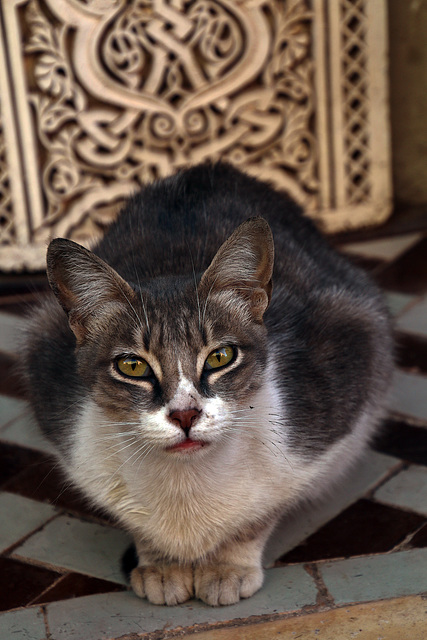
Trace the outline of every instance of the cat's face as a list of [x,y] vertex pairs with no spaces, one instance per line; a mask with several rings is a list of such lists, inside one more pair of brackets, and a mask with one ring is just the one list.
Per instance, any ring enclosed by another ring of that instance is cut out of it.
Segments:
[[129,425],[129,433],[138,434],[158,452],[181,455],[205,451],[208,446],[232,437],[232,429],[246,417],[250,421],[250,400],[263,383],[267,356],[264,326],[252,320],[249,313],[238,316],[225,306],[221,294],[211,295],[207,301],[199,298],[199,304],[203,304],[203,316],[199,319],[197,297],[190,283],[188,287],[160,300],[148,292],[142,292],[132,305],[98,319],[98,335],[95,340],[90,336],[80,345],[77,355],[80,374],[91,389],[92,398],[104,411],[106,423]]
[[271,292],[272,250],[271,234],[266,223],[259,218],[242,224],[221,248],[201,279],[170,278],[135,290],[104,262],[83,248],[68,241],[54,241],[51,246],[48,265],[52,287],[69,316],[69,321],[77,339],[77,360],[79,372],[90,390],[91,397],[101,411],[106,429],[115,426],[117,431],[140,440],[149,452],[181,459],[203,454],[232,438],[239,422],[250,424],[251,400],[263,384],[267,359],[266,334],[262,319]]

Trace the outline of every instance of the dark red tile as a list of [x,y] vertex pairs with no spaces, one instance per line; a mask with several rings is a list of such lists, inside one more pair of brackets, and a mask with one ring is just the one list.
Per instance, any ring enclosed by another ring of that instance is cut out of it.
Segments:
[[0,444],[0,486],[3,486],[6,482],[11,481],[25,470],[31,472],[37,473],[37,468],[47,459],[45,454],[33,450],[2,442]]
[[5,611],[14,608],[24,606],[28,604],[57,580],[60,578],[61,574],[47,569],[26,564],[10,558],[0,557],[0,610]]
[[311,562],[326,559],[387,552],[403,541],[408,535],[418,529],[427,520],[422,516],[370,501],[363,498],[347,509],[311,536],[303,543],[282,557],[277,564]]
[[32,605],[37,604],[45,604],[51,602],[96,594],[113,592],[126,590],[124,586],[114,583],[76,573],[71,573],[66,575],[57,582],[50,588],[45,591],[31,602]]
[[399,367],[414,373],[427,373],[427,339],[423,339],[422,337],[398,332],[395,337],[396,347],[396,353],[397,363]]
[[343,253],[348,260],[352,263],[368,272],[372,272],[384,266],[385,262],[379,259],[369,258],[362,256],[351,254],[347,254]]
[[408,546],[412,547],[413,548],[423,548],[427,547],[427,524],[426,524],[418,531],[412,539]]
[[427,237],[423,239],[407,251],[396,260],[387,266],[376,271],[375,278],[380,285],[385,289],[411,294],[418,294],[427,291]]
[[30,465],[3,485],[3,489],[26,497],[35,500],[48,503],[79,515],[108,519],[99,511],[92,508],[78,490],[71,486],[54,459],[44,456],[35,464]]
[[16,361],[13,355],[6,353],[0,351],[0,394],[17,398],[24,399],[25,395],[21,377],[16,370]]
[[427,205],[417,205],[413,206],[402,203],[396,203],[391,216],[383,224],[376,226],[363,227],[358,229],[333,235],[331,237],[333,244],[337,245],[396,236],[416,232],[422,232],[427,230]]
[[382,428],[373,443],[373,448],[382,453],[395,456],[406,461],[417,464],[427,465],[427,429],[410,425],[403,421],[392,420],[390,419],[383,424]]

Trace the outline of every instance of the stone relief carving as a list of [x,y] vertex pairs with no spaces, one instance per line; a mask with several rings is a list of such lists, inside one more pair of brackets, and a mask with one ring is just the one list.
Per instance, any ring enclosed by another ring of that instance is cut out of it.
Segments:
[[[326,226],[338,228],[336,205],[364,206],[372,202],[372,153],[369,131],[370,98],[367,77],[367,0],[342,0],[336,4],[338,51],[335,75],[341,79],[335,102],[341,121],[341,139],[333,145],[326,110],[328,99],[326,77],[325,15],[322,0],[60,0],[3,0],[2,12],[7,34],[15,32],[20,51],[12,50],[13,36],[6,43],[5,83],[18,72],[21,84],[12,89],[18,108],[16,120],[24,174],[30,175],[26,221],[29,228],[29,245],[43,247],[52,236],[68,236],[83,242],[97,235],[114,217],[123,199],[142,184],[186,165],[208,159],[225,159],[291,193],[319,221],[327,208]],[[329,146],[335,150],[334,162],[342,161],[345,198],[340,204],[334,190]],[[2,235],[0,241],[6,247],[14,244],[13,236]],[[2,231],[5,227],[2,201]]]
[[0,102],[0,244],[8,245],[15,241],[15,232],[13,214],[13,208],[10,184],[9,170],[7,160],[7,152],[2,118],[1,101]]

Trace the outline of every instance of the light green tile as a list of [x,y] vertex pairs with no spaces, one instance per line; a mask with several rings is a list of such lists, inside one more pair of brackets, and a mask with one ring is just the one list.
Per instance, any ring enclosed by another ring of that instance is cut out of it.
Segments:
[[12,421],[1,430],[0,435],[1,440],[10,443],[37,450],[54,455],[55,453],[55,447],[43,435],[37,423],[28,410],[26,414]]
[[0,395],[0,440],[2,437],[3,429],[5,425],[7,425],[12,421],[28,413],[29,411],[28,407],[25,402],[12,398]]
[[340,248],[342,252],[352,254],[363,256],[369,258],[375,258],[385,260],[394,260],[417,242],[423,236],[419,232],[409,234],[386,238],[342,245]]
[[378,501],[400,507],[404,507],[410,509],[427,516],[427,467],[412,465],[407,469],[402,471],[385,484],[375,493],[375,497]]
[[418,334],[423,336],[427,336],[427,295],[417,304],[413,305],[409,310],[402,314],[397,323],[397,328],[401,331]]
[[186,627],[196,624],[206,624],[234,620],[256,615],[270,615],[276,613],[300,610],[304,606],[315,604],[317,592],[313,579],[299,566],[267,570],[264,587],[252,597],[231,606],[212,608],[199,601],[193,601],[174,607],[156,606],[136,597],[132,592],[126,592],[98,595],[59,602],[48,605],[47,612],[48,624],[54,640],[77,638],[81,640],[102,640],[132,633],[148,633],[166,628],[170,630],[180,627]]
[[15,315],[2,312],[0,315],[0,349],[7,352],[12,352],[19,348],[26,325],[25,319]]
[[264,555],[264,566],[271,566],[274,562],[288,551],[296,546],[308,537],[379,483],[391,470],[402,463],[396,458],[368,450],[357,466],[336,486],[335,490],[331,490],[323,500],[319,499],[314,503],[303,506],[294,513],[283,518],[278,525],[268,541]]
[[68,569],[99,578],[125,584],[125,579],[121,572],[121,557],[132,541],[129,535],[122,531],[111,527],[83,521],[72,517],[60,516],[36,534],[15,550],[14,555],[44,562],[55,567]]
[[421,549],[389,554],[357,558],[319,565],[323,579],[330,593],[337,604],[366,601],[420,594],[427,591],[427,549]]
[[46,636],[45,626],[42,613],[38,608],[28,608],[4,613],[0,613],[0,638],[3,640],[45,640]]
[[413,304],[417,297],[409,295],[395,292],[386,292],[384,295],[387,306],[392,316],[395,317],[400,316],[408,306]]
[[397,371],[394,380],[389,400],[389,406],[390,410],[406,415],[414,417],[427,422],[427,377],[419,375],[411,374],[401,371]]
[[56,510],[50,505],[34,501],[21,496],[6,492],[0,492],[0,551],[2,551],[18,541],[22,538],[41,526],[56,514]]

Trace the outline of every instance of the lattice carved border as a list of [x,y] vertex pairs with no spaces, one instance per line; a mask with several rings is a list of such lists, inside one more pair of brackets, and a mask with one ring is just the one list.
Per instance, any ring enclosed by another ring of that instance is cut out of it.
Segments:
[[[1,0],[1,18],[4,35],[0,65],[0,84],[11,129],[5,145],[13,168],[12,201],[19,204],[10,226],[22,235],[0,239],[0,262],[4,268],[42,268],[46,243],[53,236],[68,236],[85,243],[100,233],[114,217],[125,197],[146,181],[162,176],[188,164],[209,159],[225,159],[291,193],[329,231],[384,218],[389,208],[387,131],[379,141],[373,134],[373,111],[382,110],[384,130],[386,101],[384,71],[378,50],[385,47],[385,34],[377,41],[384,19],[376,4],[375,16],[369,15],[368,0],[175,0]],[[3,172],[12,174],[2,162]]]

